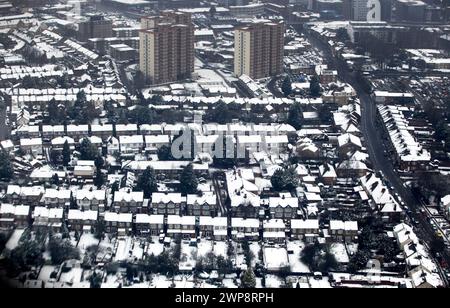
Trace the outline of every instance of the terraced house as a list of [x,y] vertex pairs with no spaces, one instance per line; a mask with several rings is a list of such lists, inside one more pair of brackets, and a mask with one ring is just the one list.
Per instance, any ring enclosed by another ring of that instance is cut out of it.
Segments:
[[186,198],[182,197],[181,193],[153,193],[151,200],[150,210],[153,214],[164,215],[180,215],[181,211],[184,207],[186,203]]
[[187,211],[188,215],[197,216],[210,216],[214,217],[217,213],[217,196],[212,192],[210,193],[205,193],[202,195],[187,195]]

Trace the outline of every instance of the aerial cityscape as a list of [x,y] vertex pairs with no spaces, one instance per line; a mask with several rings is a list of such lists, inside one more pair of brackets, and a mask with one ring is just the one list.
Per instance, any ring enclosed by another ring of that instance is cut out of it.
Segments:
[[[0,285],[10,288],[154,288],[177,289],[385,288],[448,288],[450,273],[450,0],[0,0]],[[248,295],[248,302],[269,299]],[[196,301],[184,295],[174,301]]]

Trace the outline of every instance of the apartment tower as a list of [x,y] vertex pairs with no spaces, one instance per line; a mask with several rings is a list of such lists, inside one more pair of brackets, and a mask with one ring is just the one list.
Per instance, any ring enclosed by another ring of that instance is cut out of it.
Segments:
[[283,73],[284,34],[285,30],[284,22],[273,22],[266,21],[262,22],[257,22],[244,26],[239,27],[235,29],[235,43],[234,66],[234,72],[236,76],[247,75],[252,78],[255,79],[278,75]]
[[190,14],[174,11],[163,11],[160,16],[148,17],[141,18],[140,43],[140,70],[148,81],[154,84],[160,84],[185,79],[190,77],[194,70],[194,27],[192,23]]

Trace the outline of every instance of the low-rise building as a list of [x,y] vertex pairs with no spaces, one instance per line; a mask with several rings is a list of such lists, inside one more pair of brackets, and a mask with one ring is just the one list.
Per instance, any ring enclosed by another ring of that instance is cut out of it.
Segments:
[[257,219],[249,218],[251,219],[237,218],[231,218],[231,234],[233,239],[238,240],[259,240],[260,221]]
[[49,229],[55,232],[61,232],[62,228],[64,216],[64,212],[63,208],[51,208],[36,206],[33,211],[32,218],[34,219],[33,226],[34,229]]
[[109,212],[105,212],[104,216],[104,220],[106,232],[111,233],[115,233],[119,235],[119,236],[123,236],[127,235],[131,232],[132,228],[133,220],[133,215],[130,213],[121,213]]
[[187,203],[186,201],[187,211],[188,215],[195,216],[210,216],[214,217],[217,213],[217,196],[213,192],[209,193],[204,193],[201,195],[194,194],[187,195]]
[[0,205],[0,228],[7,228],[7,229],[16,227],[17,228],[23,228],[27,227],[29,223],[30,213],[30,207],[21,205],[16,206],[9,204],[4,203]]
[[291,219],[296,217],[299,205],[299,201],[297,197],[292,197],[290,193],[284,193],[277,197],[271,197],[267,199],[262,199],[261,204],[269,208],[271,217],[278,219]]
[[226,240],[228,236],[228,217],[216,217],[200,216],[199,221],[199,227],[200,235],[207,238],[213,238],[218,241],[222,240]]
[[330,235],[334,240],[350,242],[356,240],[358,236],[358,223],[355,221],[347,221],[331,220],[330,222],[329,233]]
[[113,201],[115,210],[122,213],[146,213],[147,209],[143,207],[144,203],[144,193],[142,192],[122,191],[118,191],[114,193],[114,197]]
[[164,230],[164,215],[156,215],[140,214],[136,214],[135,222],[136,230],[138,233],[143,234],[148,234],[152,236],[157,236],[161,234]]
[[195,216],[186,216],[172,215],[168,215],[167,220],[167,235],[169,236],[187,238],[195,238],[196,234],[196,220]]
[[123,135],[119,137],[120,149],[121,153],[124,154],[136,154],[142,152],[144,149],[144,139],[142,135]]
[[21,150],[27,153],[29,153],[35,156],[44,154],[43,153],[43,146],[42,148],[43,143],[41,138],[30,138],[26,139],[20,139],[20,146]]
[[316,219],[308,219],[304,220],[300,219],[292,219],[291,222],[291,236],[296,239],[304,240],[310,243],[314,241],[318,238],[320,232],[319,221]]
[[90,232],[94,229],[97,222],[98,216],[98,212],[91,210],[84,211],[76,209],[70,209],[68,212],[68,226],[70,230],[73,230],[86,232]]
[[16,185],[8,185],[6,193],[5,198],[8,203],[17,204],[34,205],[40,202],[45,190],[42,186],[23,187]]
[[90,210],[96,211],[103,212],[105,211],[106,199],[106,191],[102,190],[90,190],[84,189],[76,191],[76,201],[78,208],[79,208],[85,211]]
[[182,197],[181,193],[153,193],[151,199],[150,210],[153,214],[164,215],[181,215],[181,209],[185,207],[186,202],[186,198]]
[[263,221],[263,239],[267,241],[283,242],[286,238],[286,226],[283,220],[281,219],[272,219],[268,220]]
[[55,189],[47,189],[44,194],[42,198],[42,202],[41,203],[48,207],[53,208],[60,207],[62,208],[70,206],[71,199],[72,193],[70,190],[62,189],[59,190]]

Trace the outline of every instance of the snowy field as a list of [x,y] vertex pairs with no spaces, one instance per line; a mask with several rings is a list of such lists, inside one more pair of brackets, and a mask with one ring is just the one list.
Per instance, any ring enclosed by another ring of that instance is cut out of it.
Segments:
[[289,265],[288,255],[287,252],[286,248],[282,247],[265,247],[263,248],[264,256],[264,261],[267,269],[270,270],[278,270],[284,267]]
[[180,270],[187,270],[194,269],[196,265],[198,258],[197,247],[193,247],[189,245],[189,241],[182,241],[181,246],[181,254],[179,266]]
[[225,242],[221,241],[222,242],[214,242],[214,246],[213,250],[215,255],[217,256],[221,256],[225,257],[227,256],[228,244],[229,243]]
[[77,246],[80,250],[81,253],[85,253],[85,252],[89,247],[94,246],[98,246],[99,244],[99,240],[95,238],[93,234],[89,233],[83,233],[81,236]]
[[148,243],[146,251],[147,256],[148,255],[153,255],[157,256],[161,254],[164,250],[164,245],[160,243],[159,244],[158,238],[154,237],[150,243]]
[[287,243],[287,250],[293,253],[288,254],[289,264],[292,272],[295,273],[310,273],[309,267],[306,265],[300,260],[301,252],[305,247],[305,243],[301,241],[291,241]]
[[341,243],[332,243],[330,247],[330,251],[335,257],[338,263],[348,263],[349,261],[349,257],[346,250],[345,244]]

